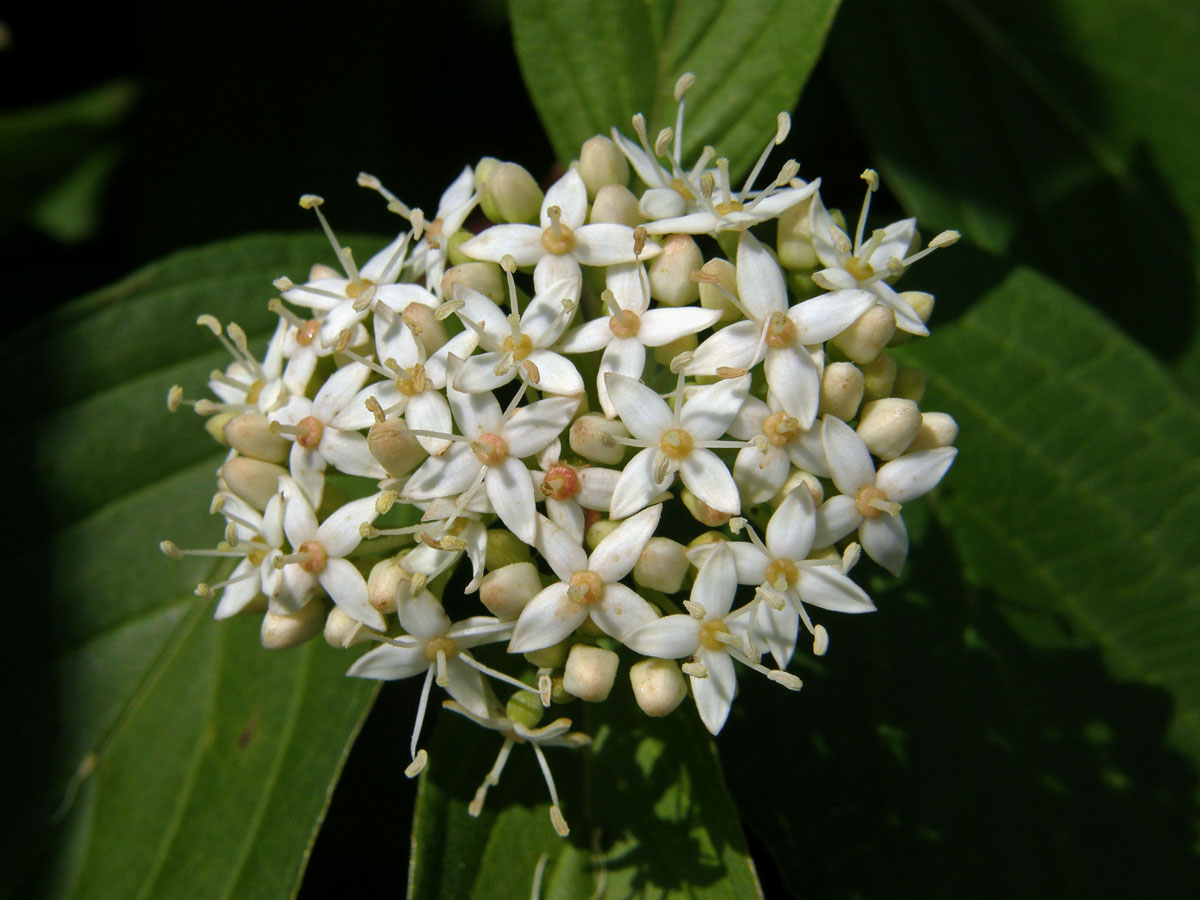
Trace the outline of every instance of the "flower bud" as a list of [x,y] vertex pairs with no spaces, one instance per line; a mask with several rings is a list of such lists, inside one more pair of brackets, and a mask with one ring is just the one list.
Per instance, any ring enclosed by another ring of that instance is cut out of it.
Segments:
[[896,328],[895,316],[891,309],[879,303],[869,309],[845,330],[832,339],[832,343],[853,362],[861,364],[869,363],[876,358],[895,332]]
[[715,509],[695,496],[690,490],[684,488],[681,493],[681,498],[685,506],[697,521],[710,528],[720,527],[726,524],[732,516],[728,514]]
[[528,603],[542,588],[536,567],[531,562],[517,562],[489,571],[482,580],[479,589],[479,597],[484,606],[498,618],[504,621],[515,620]]
[[698,246],[691,236],[686,234],[674,234],[667,237],[662,246],[662,250],[651,262],[648,271],[651,295],[663,305],[675,307],[691,304],[699,298],[699,284],[691,279],[691,273],[703,265],[704,259]]
[[726,259],[715,257],[706,262],[700,269],[704,279],[698,283],[698,292],[701,306],[707,309],[719,309],[723,314],[714,327],[732,323],[742,318],[742,314],[727,297],[727,293],[737,297],[736,274],[736,267]]
[[864,386],[864,375],[853,363],[843,362],[835,362],[826,366],[821,380],[819,415],[830,414],[847,422],[854,417],[863,398]]
[[567,660],[563,680],[563,686],[566,691],[578,698],[587,702],[602,702],[608,697],[613,685],[619,662],[619,657],[615,652],[584,644],[576,644],[571,650]]
[[812,271],[820,265],[812,240],[814,201],[816,194],[805,200],[792,206],[779,217],[776,247],[780,264],[788,269],[807,271]]
[[589,526],[585,534],[585,539],[588,546],[594,549],[601,541],[615,530],[619,523],[606,518],[598,519]]
[[503,271],[495,262],[473,261],[447,268],[442,281],[442,295],[448,299],[455,299],[455,287],[460,284],[479,292],[498,304],[507,303],[507,287]]
[[626,185],[629,178],[629,167],[625,155],[610,138],[600,135],[596,135],[584,142],[581,148],[578,170],[586,186],[589,200],[594,200],[601,188],[610,185]]
[[872,453],[881,459],[888,460],[898,457],[907,449],[919,432],[922,419],[918,405],[913,401],[895,398],[884,398],[864,405],[857,430],[859,435]]
[[522,690],[518,690],[511,695],[506,704],[505,713],[506,717],[513,721],[518,722],[528,728],[535,728],[541,720],[544,712],[541,700],[537,694]]
[[727,537],[721,533],[716,531],[706,531],[697,536],[688,543],[687,548],[689,552],[703,546],[721,541],[727,540]]
[[269,431],[269,423],[266,416],[254,413],[242,413],[231,418],[224,424],[223,433],[226,443],[244,456],[277,464],[287,459],[293,443]]
[[824,501],[824,491],[820,479],[810,473],[794,468],[784,483],[773,499],[772,506],[776,509],[790,493],[798,487],[803,486],[808,489],[813,500],[814,507],[819,507]]
[[[492,165],[479,167],[476,172],[476,182],[480,192],[480,208],[493,223],[527,223],[537,220],[544,197],[536,182],[527,170],[515,163],[494,161]],[[481,181],[480,170],[484,172]]]
[[670,343],[658,346],[653,348],[653,357],[660,365],[669,366],[672,360],[681,353],[695,351],[698,345],[698,340],[696,334],[685,335]]
[[686,549],[682,544],[665,537],[653,536],[646,544],[633,570],[633,577],[637,584],[669,594],[677,592],[681,587],[688,568]]
[[205,428],[213,439],[223,446],[229,445],[224,435],[224,425],[238,414],[226,411],[206,418],[205,423]]
[[921,425],[916,437],[905,452],[913,452],[943,447],[952,446],[957,437],[958,429],[956,421],[948,414],[937,412],[929,412],[922,415]]
[[589,215],[589,223],[606,223],[621,224],[634,228],[646,220],[639,210],[637,198],[628,188],[621,184],[609,184],[598,190]]
[[645,659],[630,667],[630,678],[635,698],[639,706],[646,715],[653,717],[665,717],[677,708],[687,694],[687,685],[677,663],[671,660],[657,659]]
[[568,652],[571,646],[567,641],[563,641],[549,647],[527,652],[523,654],[526,660],[531,664],[539,668],[550,669],[560,669],[566,661]]
[[586,414],[579,417],[571,424],[568,440],[570,448],[578,455],[597,463],[612,465],[620,463],[624,457],[625,446],[616,439],[628,437],[628,431],[619,419],[610,420],[599,414]]
[[[907,301],[923,322],[927,323],[932,314],[935,297],[930,293],[918,291],[900,291],[900,296]],[[916,336],[906,332],[898,330],[889,342],[891,346],[901,344]]]
[[294,613],[282,614],[269,612],[264,615],[260,631],[260,638],[263,648],[275,650],[289,649],[307,641],[317,634],[321,629],[325,615],[325,605],[318,601],[311,601]]
[[367,641],[370,635],[376,632],[352,618],[339,608],[335,606],[329,613],[326,619],[324,630],[324,638],[329,645],[337,649],[346,649],[350,647]]
[[448,341],[448,335],[444,324],[436,318],[434,310],[423,304],[414,301],[408,304],[403,313],[403,319],[409,329],[420,342],[427,356],[431,356]]
[[407,582],[410,576],[396,557],[374,564],[367,578],[368,600],[373,607],[386,616],[396,611],[398,594],[402,584]]
[[397,419],[374,423],[368,432],[367,443],[369,452],[392,477],[401,478],[415,468],[428,454],[412,434],[405,423]]
[[864,388],[864,401],[870,402],[891,396],[898,368],[894,358],[884,350],[874,360],[861,366],[865,381]]
[[486,535],[485,567],[489,570],[495,570],[514,563],[523,562],[529,562],[531,558],[529,546],[507,530],[501,529],[489,529]]
[[220,470],[220,476],[232,492],[255,508],[261,511],[278,491],[278,479],[289,473],[282,466],[247,457],[234,457],[223,464]]
[[900,367],[897,372],[894,384],[891,392],[893,397],[907,399],[920,403],[926,389],[926,374],[923,368],[916,367]]

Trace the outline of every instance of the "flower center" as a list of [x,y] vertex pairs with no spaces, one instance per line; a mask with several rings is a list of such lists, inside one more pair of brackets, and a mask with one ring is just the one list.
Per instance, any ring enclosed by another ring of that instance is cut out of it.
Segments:
[[700,644],[710,650],[725,650],[725,644],[720,640],[719,635],[730,633],[723,621],[718,620],[704,622],[700,628]]
[[681,460],[690,454],[693,448],[693,440],[687,431],[679,428],[671,428],[664,433],[660,441],[660,449],[672,460]]
[[579,605],[592,605],[596,603],[603,597],[605,586],[599,574],[586,570],[574,573],[568,581],[568,598]]
[[327,553],[322,544],[316,541],[306,541],[300,545],[297,553],[307,555],[307,560],[298,562],[300,566],[304,571],[314,574],[318,574],[326,568],[328,557]]
[[309,346],[316,338],[321,328],[321,324],[320,320],[314,318],[307,321],[298,330],[296,338],[297,343],[303,346]]
[[346,296],[350,299],[357,299],[362,293],[367,288],[373,285],[372,281],[368,279],[357,279],[349,282],[345,289]]
[[508,449],[505,441],[501,436],[491,433],[486,433],[471,444],[471,450],[482,464],[486,466],[498,466],[508,458]]
[[687,183],[683,179],[676,177],[671,181],[670,186],[675,191],[686,201],[690,203],[695,200],[695,196]]
[[527,358],[534,349],[532,341],[527,335],[521,334],[515,338],[512,336],[505,337],[502,343],[502,349],[504,353],[511,353],[514,360],[521,361]]
[[557,500],[567,500],[576,494],[579,489],[579,477],[575,470],[570,466],[561,463],[551,467],[546,473],[541,486],[541,493],[546,497]]
[[777,412],[767,417],[764,421],[762,430],[769,443],[775,446],[783,446],[793,439],[801,428],[799,420],[782,412]]
[[846,261],[845,268],[858,282],[866,280],[875,274],[874,270],[870,264],[865,260],[854,257]]
[[737,200],[729,200],[715,204],[715,209],[719,216],[724,216],[735,211],[742,211],[744,208],[742,203]]
[[617,338],[630,338],[636,336],[640,327],[640,320],[637,314],[629,310],[621,310],[609,318],[609,328]]
[[777,559],[767,566],[765,576],[767,583],[778,589],[780,577],[789,588],[794,584],[798,576],[798,571],[794,563],[787,559]]
[[428,386],[424,366],[418,363],[407,369],[399,369],[395,382],[398,391],[410,397],[414,396],[427,390]]
[[322,422],[311,416],[300,419],[296,426],[297,430],[296,442],[306,449],[313,449],[319,446],[322,438],[324,426]]
[[548,253],[559,255],[570,252],[575,244],[575,238],[571,229],[561,222],[561,211],[559,207],[553,206],[547,210],[547,214],[551,221],[551,225],[542,232],[542,243],[544,248]]
[[426,642],[424,652],[427,659],[431,662],[437,662],[439,652],[443,653],[448,660],[457,654],[457,649],[453,640],[447,637],[443,636]]
[[791,319],[783,312],[774,312],[771,316],[766,331],[765,340],[768,346],[778,348],[786,347],[792,344],[795,334],[795,326]]
[[886,513],[893,516],[898,514],[900,510],[900,504],[889,500],[887,494],[881,489],[873,485],[868,485],[861,488],[858,493],[855,504],[858,511],[867,519],[876,519]]

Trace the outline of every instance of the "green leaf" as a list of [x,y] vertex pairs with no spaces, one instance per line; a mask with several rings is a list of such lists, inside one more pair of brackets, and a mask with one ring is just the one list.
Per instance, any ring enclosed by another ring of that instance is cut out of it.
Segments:
[[675,127],[674,84],[683,73],[693,72],[698,80],[688,93],[683,159],[692,160],[706,144],[728,157],[735,176],[748,170],[774,133],[777,112],[791,111],[819,55],[837,7],[837,0],[749,0],[740,3],[717,0],[570,0],[510,0],[510,12],[517,55],[532,98],[560,160],[576,159],[582,142],[596,134],[608,135],[613,126],[631,136],[630,117],[639,111],[646,115],[651,140],[661,127]]
[[[13,570],[33,602],[13,605],[15,633],[38,634],[37,645],[7,661],[17,672],[3,682],[26,778],[17,786],[12,807],[23,811],[5,845],[1,890],[25,897],[289,897],[295,890],[334,782],[374,694],[372,685],[342,677],[351,660],[317,640],[295,651],[272,653],[260,648],[255,618],[211,622],[213,604],[191,596],[195,582],[219,577],[212,563],[166,559],[156,545],[168,536],[184,547],[216,546],[222,527],[207,513],[222,455],[188,408],[172,416],[165,407],[166,390],[179,382],[189,396],[204,396],[206,374],[229,358],[196,317],[201,311],[241,323],[256,341],[275,325],[266,308],[272,278],[285,274],[302,280],[312,262],[331,255],[323,239],[308,237],[249,237],[176,255],[82,301],[69,305],[9,342],[4,352],[6,384],[22,384],[35,371],[52,380],[30,384],[27,418],[38,425],[10,471],[33,472],[22,531],[30,540],[15,547]],[[41,851],[40,865],[30,867],[32,849]]]
[[1200,335],[1196,328],[1200,307],[1200,175],[1192,159],[1200,137],[1200,108],[1194,87],[1200,83],[1200,15],[1193,4],[1128,0],[1099,3],[1077,0],[1015,5],[996,0],[852,2],[830,39],[830,58],[849,110],[871,147],[891,189],[930,228],[957,228],[978,245],[1043,271],[1114,318],[1130,334],[1170,364],[1193,390],[1200,390]]
[[551,829],[548,802],[531,748],[517,744],[499,786],[491,789],[481,817],[471,819],[466,808],[503,741],[498,733],[489,741],[474,725],[447,711],[441,711],[426,773],[418,790],[409,891],[411,900],[446,897],[502,900],[528,897],[539,858],[547,857],[541,898],[551,900],[592,896],[598,882],[606,883],[608,897],[705,898],[746,898],[763,896],[737,821],[737,812],[726,792],[713,745],[689,702],[665,720],[649,719],[636,709],[628,686],[620,682],[606,703],[593,709],[578,702],[570,712],[576,725],[595,736],[591,750],[546,749],[572,833],[564,840]]

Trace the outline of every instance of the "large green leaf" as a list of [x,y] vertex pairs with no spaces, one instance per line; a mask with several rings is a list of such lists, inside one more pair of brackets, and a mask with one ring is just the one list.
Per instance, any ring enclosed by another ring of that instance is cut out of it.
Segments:
[[687,95],[687,120],[684,137],[684,159],[691,159],[708,143],[729,158],[734,173],[746,171],[774,133],[777,112],[793,110],[799,93],[819,55],[837,7],[837,0],[651,0],[570,0],[510,0],[510,11],[517,54],[529,92],[560,160],[575,158],[583,141],[595,134],[607,134],[613,126],[632,136],[629,117],[640,111],[646,115],[651,139],[661,127],[674,126],[675,104],[672,93],[677,78],[692,71],[699,79]]
[[[213,546],[221,535],[219,520],[206,515],[221,455],[192,413],[168,414],[163,398],[174,382],[201,396],[207,372],[228,360],[209,333],[193,324],[201,311],[241,322],[254,337],[274,325],[265,307],[273,276],[305,277],[310,263],[332,255],[323,240],[308,236],[247,238],[177,255],[41,321],[6,347],[4,376],[30,407],[18,412],[33,438],[11,446],[10,471],[25,473],[22,531],[29,540],[7,546],[21,602],[12,604],[14,633],[39,636],[26,652],[8,656],[5,702],[23,759],[13,807],[22,811],[5,846],[2,888],[22,897],[287,897],[293,892],[343,759],[374,694],[371,685],[342,678],[349,660],[319,641],[292,652],[268,653],[259,646],[255,621],[211,622],[212,604],[190,596],[194,583],[214,577],[210,564],[168,560],[157,551],[158,540],[169,537],[186,546]],[[40,851],[39,865],[30,867],[31,850]]]
[[591,750],[546,750],[572,831],[567,839],[559,838],[549,825],[549,805],[530,749],[518,746],[499,786],[492,789],[481,817],[472,820],[466,807],[503,741],[481,739],[478,727],[444,711],[439,718],[429,766],[418,792],[409,893],[414,900],[448,897],[490,900],[527,899],[539,857],[547,856],[542,899],[589,897],[602,881],[607,887],[606,897],[703,898],[752,898],[761,895],[754,867],[747,854],[734,806],[727,795],[713,745],[689,704],[664,720],[647,718],[635,708],[627,681],[621,679],[608,702],[594,709],[575,703],[575,725],[596,737]]
[[931,228],[958,228],[974,242],[1047,273],[1118,321],[1124,329],[1170,364],[1193,389],[1200,389],[1200,342],[1197,337],[1200,218],[1200,174],[1193,160],[1200,139],[1200,55],[1200,12],[1194,4],[1136,0],[1054,0],[1048,3],[1012,4],[997,0],[887,0],[849,3],[830,39],[830,57],[854,120],[872,148],[892,190]]

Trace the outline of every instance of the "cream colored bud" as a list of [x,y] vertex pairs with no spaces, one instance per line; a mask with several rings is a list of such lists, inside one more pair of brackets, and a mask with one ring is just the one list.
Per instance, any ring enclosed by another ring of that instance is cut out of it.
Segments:
[[567,660],[563,680],[563,686],[565,690],[579,699],[589,702],[602,702],[607,698],[613,686],[619,663],[619,657],[615,652],[584,644],[576,644],[571,650]]
[[339,608],[335,606],[329,613],[326,619],[324,630],[324,638],[329,645],[337,649],[345,649],[367,641],[372,634],[377,634],[373,630],[352,618]]
[[539,668],[552,669],[560,669],[564,664],[571,646],[568,642],[564,641],[549,647],[527,652],[523,654],[526,660],[531,664]]
[[[925,292],[915,291],[900,292],[901,297],[908,301],[921,320],[927,323],[932,313],[934,304],[934,295]],[[899,329],[898,329],[888,343],[890,347],[902,344],[917,336]]]
[[697,536],[688,543],[687,548],[689,552],[703,546],[714,543],[728,540],[725,535],[716,531],[707,531]]
[[830,414],[847,422],[856,414],[864,392],[864,375],[854,364],[846,362],[835,362],[826,366],[821,380],[819,415]]
[[869,402],[885,398],[891,396],[898,368],[894,358],[887,351],[882,351],[874,360],[861,366],[865,381],[864,388],[864,401]]
[[861,364],[868,363],[875,359],[894,334],[896,329],[895,317],[890,308],[877,304],[868,310],[844,331],[832,339],[832,343],[853,362]]
[[923,368],[915,367],[900,367],[897,372],[894,384],[891,392],[893,397],[911,400],[918,403],[922,400],[926,386],[926,374]]
[[473,261],[451,267],[445,271],[442,282],[442,296],[448,299],[455,299],[455,287],[460,284],[480,292],[499,305],[507,302],[507,288],[505,276],[501,268],[495,262]]
[[517,562],[489,571],[482,580],[479,589],[479,598],[483,605],[498,618],[504,621],[515,620],[528,603],[542,588],[536,567],[531,562]]
[[637,584],[669,594],[677,592],[681,587],[688,568],[686,549],[682,544],[668,538],[656,536],[649,539],[633,569],[633,577]]
[[625,447],[617,438],[628,438],[628,431],[618,419],[608,420],[602,414],[592,414],[581,415],[571,424],[568,440],[570,448],[578,455],[597,463],[612,465],[620,463],[625,455]]
[[609,184],[599,189],[591,208],[588,222],[621,224],[633,228],[643,223],[645,218],[640,211],[637,198],[624,184]]
[[278,465],[247,457],[234,457],[223,464],[219,474],[232,492],[255,508],[261,511],[278,491],[279,478],[288,474],[287,470]]
[[819,478],[812,474],[798,469],[793,469],[783,485],[772,500],[772,507],[777,508],[790,493],[798,487],[803,486],[808,489],[813,500],[814,507],[819,507],[824,501],[824,494],[823,487]]
[[205,419],[205,429],[218,443],[224,446],[229,446],[224,434],[224,428],[227,423],[238,414],[231,412],[223,412],[210,416]]
[[413,301],[407,306],[402,314],[403,320],[421,344],[427,357],[432,355],[445,344],[449,337],[444,324],[436,318],[434,310],[427,305]]
[[633,665],[630,669],[630,678],[635,698],[639,706],[646,715],[653,717],[663,717],[675,710],[687,695],[687,684],[676,661],[659,659],[646,659]]
[[704,263],[700,270],[702,280],[698,281],[698,292],[701,306],[707,309],[721,310],[722,316],[715,325],[719,326],[741,320],[742,314],[730,300],[726,294],[738,297],[736,282],[736,267],[726,259],[715,257]]
[[601,541],[615,530],[619,523],[608,519],[601,518],[596,520],[586,531],[585,538],[587,545],[591,548],[595,548]]
[[884,398],[864,405],[857,430],[859,435],[872,453],[881,459],[888,460],[898,457],[907,449],[919,432],[922,419],[921,412],[915,402],[897,398]]
[[396,611],[399,590],[411,577],[397,559],[393,558],[376,563],[372,568],[367,578],[368,600],[373,607],[386,616]]
[[615,184],[623,186],[627,184],[629,177],[629,167],[625,155],[610,138],[597,134],[583,143],[580,151],[579,170],[587,189],[589,200],[594,200],[602,187]]
[[373,424],[368,434],[367,443],[369,452],[392,477],[399,478],[407,474],[429,455],[401,420],[388,420]]
[[495,223],[525,223],[537,221],[543,200],[543,193],[529,172],[518,164],[509,162],[497,162],[488,168],[484,181],[480,185],[480,206],[486,216]]
[[814,199],[816,194],[806,200],[792,206],[779,217],[776,247],[780,264],[788,269],[810,272],[817,268],[820,263],[815,250],[812,239]]
[[698,345],[698,339],[696,335],[692,334],[683,336],[672,342],[653,348],[653,357],[660,365],[669,366],[672,360],[681,354],[687,352],[694,352]]
[[325,616],[325,605],[317,600],[308,603],[296,612],[285,614],[265,613],[260,630],[260,641],[264,648],[274,650],[288,649],[300,645],[313,637],[321,630]]
[[685,506],[697,521],[710,528],[714,528],[722,526],[730,520],[731,514],[725,513],[715,509],[695,496],[690,490],[684,488],[681,493],[681,498]]
[[506,529],[492,529],[487,531],[486,536],[485,567],[489,570],[495,570],[517,562],[529,562],[531,558],[530,547]]
[[674,234],[667,237],[662,246],[662,251],[650,262],[649,275],[651,295],[663,305],[675,307],[694,303],[699,297],[699,285],[690,275],[704,264],[703,256],[694,239],[687,234]]
[[956,422],[949,414],[937,412],[929,412],[922,415],[921,425],[916,437],[905,452],[913,452],[943,447],[952,446],[958,435],[958,427]]

